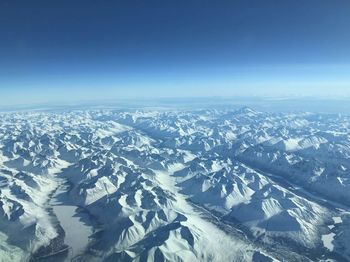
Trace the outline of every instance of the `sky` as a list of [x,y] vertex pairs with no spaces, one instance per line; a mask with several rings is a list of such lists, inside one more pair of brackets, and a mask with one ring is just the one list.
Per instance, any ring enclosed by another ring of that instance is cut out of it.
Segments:
[[0,0],[0,104],[9,105],[38,103],[65,102],[111,99],[131,99],[168,97],[255,96],[331,96],[350,97],[350,0],[295,0],[291,1],[271,0],[214,0],[150,0],[118,0],[32,1]]

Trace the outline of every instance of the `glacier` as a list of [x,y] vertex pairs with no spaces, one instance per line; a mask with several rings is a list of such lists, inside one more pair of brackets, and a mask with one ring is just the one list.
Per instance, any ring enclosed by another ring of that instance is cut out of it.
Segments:
[[262,112],[246,107],[238,109],[159,110],[155,109],[88,109],[60,111],[49,110],[0,113],[0,257],[2,261],[350,261],[350,144],[350,116],[343,114],[276,112]]

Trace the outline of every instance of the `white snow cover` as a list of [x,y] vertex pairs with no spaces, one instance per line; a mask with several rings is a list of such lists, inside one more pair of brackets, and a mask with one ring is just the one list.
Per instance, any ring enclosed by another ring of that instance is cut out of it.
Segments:
[[214,261],[323,261],[329,259],[340,261],[350,260],[350,249],[348,243],[350,236],[350,176],[350,117],[339,115],[264,113],[245,107],[239,110],[148,111],[144,110],[89,110],[66,112],[36,112],[8,113],[0,115],[0,257],[8,261],[28,261],[33,258],[61,253],[52,257],[58,261],[70,260],[75,257],[89,261]]

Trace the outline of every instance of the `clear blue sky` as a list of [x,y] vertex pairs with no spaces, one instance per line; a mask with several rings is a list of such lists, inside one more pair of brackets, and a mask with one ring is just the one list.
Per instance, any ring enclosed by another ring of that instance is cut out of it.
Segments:
[[266,95],[331,95],[350,96],[350,0],[292,0],[288,1],[272,0],[209,1],[205,0],[150,1],[140,0],[107,1],[75,0],[30,1],[0,0],[0,103],[4,105],[11,104],[122,98],[203,96]]

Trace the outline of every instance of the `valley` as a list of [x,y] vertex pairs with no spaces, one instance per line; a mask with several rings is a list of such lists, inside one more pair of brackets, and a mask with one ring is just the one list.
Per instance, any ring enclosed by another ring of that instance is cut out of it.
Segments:
[[77,110],[65,112],[46,111],[14,113],[2,113],[0,123],[0,256],[18,261],[117,261],[345,261],[350,260],[350,249],[347,244],[350,238],[350,196],[349,192],[350,144],[350,117],[343,115],[332,115],[309,113],[265,113],[245,107],[237,110],[191,110],[187,111],[157,110]]

